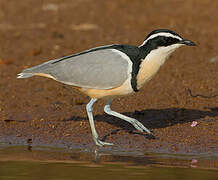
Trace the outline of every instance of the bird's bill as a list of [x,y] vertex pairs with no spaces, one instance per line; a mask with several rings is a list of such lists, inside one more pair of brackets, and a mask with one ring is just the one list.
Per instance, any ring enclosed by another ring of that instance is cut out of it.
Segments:
[[185,39],[182,40],[178,43],[190,46],[196,46],[196,44],[192,41]]

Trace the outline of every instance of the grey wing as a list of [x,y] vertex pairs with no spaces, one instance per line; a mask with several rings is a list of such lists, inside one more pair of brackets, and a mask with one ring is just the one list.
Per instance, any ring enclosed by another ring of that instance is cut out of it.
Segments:
[[41,72],[38,73],[43,73],[48,74],[52,76],[58,81],[62,82],[66,84],[72,85],[85,88],[106,89],[114,88],[119,86],[127,80],[130,75],[131,60],[128,57],[128,56],[120,51],[112,49],[106,49],[102,50],[99,50],[83,54],[65,59],[56,63],[54,60],[48,62],[41,65]]

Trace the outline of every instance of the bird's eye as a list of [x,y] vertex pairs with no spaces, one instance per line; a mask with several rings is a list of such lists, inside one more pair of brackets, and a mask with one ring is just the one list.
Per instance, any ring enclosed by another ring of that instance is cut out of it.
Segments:
[[167,42],[168,40],[168,38],[166,37],[164,37],[164,41]]

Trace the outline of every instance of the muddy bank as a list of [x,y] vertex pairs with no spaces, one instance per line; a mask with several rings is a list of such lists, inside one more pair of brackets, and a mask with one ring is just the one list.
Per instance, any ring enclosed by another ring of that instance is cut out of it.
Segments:
[[[92,150],[96,148],[92,140],[90,129],[85,110],[85,105],[90,100],[70,87],[45,78],[36,77],[21,80],[16,79],[16,74],[23,69],[51,59],[78,52],[82,50],[101,45],[118,43],[127,44],[140,44],[151,30],[159,28],[166,28],[171,29],[192,40],[199,45],[195,48],[181,48],[171,57],[156,76],[139,92],[131,96],[115,99],[112,105],[112,109],[137,119],[154,132],[155,139],[149,137],[134,130],[132,126],[122,120],[103,114],[104,100],[97,102],[94,107],[96,127],[101,139],[116,144],[112,147],[106,147],[105,150],[126,151],[157,152],[179,154],[201,154],[218,155],[218,96],[218,86],[217,75],[218,63],[214,60],[217,56],[218,28],[217,22],[218,14],[215,1],[191,0],[186,2],[169,0],[165,1],[133,1],[118,0],[113,2],[86,0],[65,1],[61,2],[54,0],[48,2],[24,0],[18,3],[14,2],[0,1],[1,10],[0,15],[0,35],[1,39],[0,50],[0,143],[7,145],[22,145],[29,144],[33,146],[44,145],[58,147],[87,149]],[[192,121],[197,121],[197,126],[191,127]]]

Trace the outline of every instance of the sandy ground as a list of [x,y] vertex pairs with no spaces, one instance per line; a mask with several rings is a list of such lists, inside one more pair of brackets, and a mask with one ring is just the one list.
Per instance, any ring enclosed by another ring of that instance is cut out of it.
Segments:
[[[203,154],[218,155],[218,83],[217,79],[218,59],[218,13],[217,8],[218,2],[211,0],[138,0],[134,1],[128,0],[97,1],[93,0],[70,0],[60,1],[56,0],[36,1],[32,0],[12,1],[0,0],[0,36],[1,40],[0,47],[0,144],[20,145],[29,144],[33,146],[50,146],[72,148],[91,149],[95,148],[86,114],[85,106],[90,99],[69,86],[61,84],[50,79],[39,77],[34,77],[30,79],[16,79],[17,74],[25,68],[42,63],[48,60],[60,57],[98,46],[117,43],[138,45],[142,43],[147,34],[151,31],[158,28],[166,28],[174,30],[184,37],[197,43],[198,47],[185,47],[178,50],[174,53],[156,76],[139,92],[130,96],[115,99],[112,105],[113,109],[135,118],[153,131],[155,139],[135,131],[131,125],[121,120],[107,115],[103,113],[103,106],[105,102],[101,100],[95,104],[94,111],[97,130],[102,140],[114,143],[114,147],[105,147],[106,150],[174,153],[187,154]],[[198,121],[197,127],[191,127],[192,121]]]

